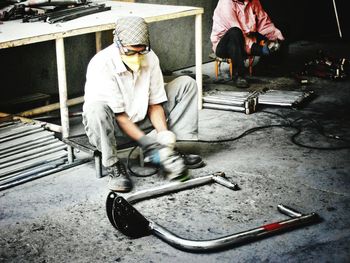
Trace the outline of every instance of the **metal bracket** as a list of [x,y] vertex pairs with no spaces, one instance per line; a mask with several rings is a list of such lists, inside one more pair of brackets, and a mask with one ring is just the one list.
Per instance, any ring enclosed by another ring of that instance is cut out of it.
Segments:
[[316,221],[319,217],[316,213],[302,214],[294,210],[283,205],[278,205],[278,211],[292,218],[282,221],[276,222],[245,231],[214,239],[208,240],[191,240],[180,237],[164,228],[153,221],[146,218],[132,206],[132,204],[144,199],[150,198],[173,192],[175,192],[212,182],[216,182],[225,186],[233,190],[239,190],[238,186],[230,182],[224,177],[224,173],[217,173],[212,175],[194,179],[182,183],[180,182],[172,183],[159,187],[138,192],[128,197],[127,200],[113,192],[109,193],[106,203],[107,216],[113,226],[127,236],[134,238],[145,236],[150,234],[154,235],[176,248],[191,252],[205,252],[222,249],[234,245],[245,242],[254,240],[268,235]]

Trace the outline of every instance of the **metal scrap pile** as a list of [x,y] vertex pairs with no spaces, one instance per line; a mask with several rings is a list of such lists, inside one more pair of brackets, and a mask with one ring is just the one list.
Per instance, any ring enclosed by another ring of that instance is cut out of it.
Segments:
[[312,60],[305,63],[303,71],[302,70],[302,75],[312,76],[329,79],[336,80],[340,80],[344,79],[348,77],[350,71],[350,67],[349,60],[345,58],[335,58],[331,56],[325,55],[323,51],[319,51],[319,53],[316,58]]
[[18,19],[22,19],[23,22],[29,22],[44,21],[50,23],[62,22],[74,19],[83,16],[112,9],[110,7],[106,7],[105,4],[95,4],[85,0],[4,0],[0,5],[0,21],[5,21]]

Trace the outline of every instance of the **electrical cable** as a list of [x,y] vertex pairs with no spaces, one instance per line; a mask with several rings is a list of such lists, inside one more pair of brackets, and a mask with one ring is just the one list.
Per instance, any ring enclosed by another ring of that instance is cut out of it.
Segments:
[[[324,128],[320,123],[313,119],[304,116],[296,119],[292,121],[288,119],[284,116],[275,112],[265,111],[258,112],[271,114],[277,116],[285,121],[287,123],[277,124],[273,124],[261,126],[254,127],[249,129],[245,131],[241,134],[235,137],[225,139],[213,140],[199,140],[195,141],[191,140],[177,140],[177,142],[188,142],[211,143],[222,143],[235,141],[240,139],[248,135],[260,130],[271,128],[291,128],[297,131],[291,136],[291,142],[296,145],[300,147],[311,149],[320,150],[335,150],[350,149],[350,144],[342,146],[326,147],[312,146],[301,143],[297,141],[297,137],[299,137],[302,133],[304,128],[310,127],[312,128],[316,128],[319,134],[329,139],[339,140],[344,142],[349,143],[350,141],[342,138],[339,136],[325,133]],[[127,167],[132,175],[139,177],[147,177],[153,175],[158,172],[158,168],[152,173],[144,175],[141,175],[135,172],[131,169],[129,160],[132,153],[136,148],[137,146],[130,151],[128,156],[127,163]],[[303,120],[307,120],[313,124],[312,126],[299,124],[298,123]]]
[[148,177],[153,175],[157,173],[158,173],[159,168],[158,170],[155,166],[155,171],[151,172],[151,173],[143,175],[135,172],[131,169],[130,163],[130,159],[131,155],[138,146],[134,146],[132,150],[129,153],[127,158],[127,162],[126,164],[127,168],[132,175],[138,177]]

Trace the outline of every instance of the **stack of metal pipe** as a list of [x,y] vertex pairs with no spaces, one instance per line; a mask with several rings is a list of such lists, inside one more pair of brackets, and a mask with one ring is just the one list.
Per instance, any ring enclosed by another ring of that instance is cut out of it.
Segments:
[[233,111],[243,112],[247,114],[251,114],[251,113],[255,112],[258,101],[258,93],[256,92],[250,93],[252,92],[245,92],[225,91],[221,91],[211,95],[207,95],[203,97],[203,108],[214,109]]
[[315,93],[312,91],[295,91],[273,90],[264,90],[262,91],[247,92],[227,91],[221,91],[214,94],[207,95],[203,97],[203,108],[223,110],[243,112],[247,114],[250,114],[256,111],[258,104],[272,105],[279,106],[285,106],[294,107],[311,97]]
[[282,106],[296,106],[312,95],[313,95],[313,91],[303,92],[305,91],[294,91],[272,90],[267,90],[265,93],[259,94],[259,104],[271,105]]
[[51,174],[69,167],[67,163],[68,154],[66,150],[67,146],[61,141],[55,137],[53,132],[44,129],[41,125],[35,124],[25,124],[21,122],[6,122],[0,124],[0,190],[2,190],[37,178]]

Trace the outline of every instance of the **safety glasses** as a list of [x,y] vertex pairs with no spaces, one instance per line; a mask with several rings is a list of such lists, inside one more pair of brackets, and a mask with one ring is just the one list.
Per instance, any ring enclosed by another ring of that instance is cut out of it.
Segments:
[[123,54],[127,56],[129,56],[137,54],[143,55],[149,53],[150,51],[149,45],[148,47],[147,45],[145,49],[140,51],[132,50],[129,49],[125,47],[121,46],[119,48],[121,49]]
[[129,49],[122,45],[120,40],[118,36],[115,33],[115,40],[118,47],[122,54],[127,56],[131,56],[137,54],[143,55],[149,53],[151,49],[150,44],[149,46],[145,46],[145,49],[140,51],[132,50]]

